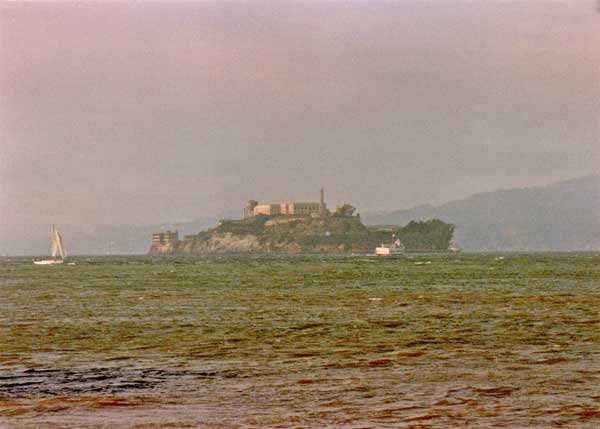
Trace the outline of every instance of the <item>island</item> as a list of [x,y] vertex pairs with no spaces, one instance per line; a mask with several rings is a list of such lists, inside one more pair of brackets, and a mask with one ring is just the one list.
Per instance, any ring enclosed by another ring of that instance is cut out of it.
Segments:
[[178,230],[154,233],[149,254],[210,254],[233,253],[279,253],[288,254],[311,253],[373,253],[375,247],[385,243],[401,242],[407,252],[441,252],[448,251],[455,229],[454,225],[435,219],[424,221],[412,221],[405,226],[389,225],[367,226],[362,223],[359,214],[354,214],[355,208],[349,204],[339,205],[333,213],[328,210],[324,202],[324,192],[321,188],[321,201],[314,203],[290,203],[262,204],[250,199],[244,209],[244,218],[235,220],[221,220],[216,227],[179,239]]

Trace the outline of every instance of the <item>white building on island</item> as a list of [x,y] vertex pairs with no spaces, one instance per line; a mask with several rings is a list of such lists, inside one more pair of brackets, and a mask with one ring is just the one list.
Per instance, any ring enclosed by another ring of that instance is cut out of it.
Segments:
[[265,215],[269,216],[278,215],[295,215],[306,216],[317,215],[321,216],[325,214],[327,209],[324,199],[324,189],[322,186],[321,191],[320,202],[292,202],[265,204],[258,204],[258,202],[254,200],[249,200],[244,209],[244,218],[247,218],[259,215]]

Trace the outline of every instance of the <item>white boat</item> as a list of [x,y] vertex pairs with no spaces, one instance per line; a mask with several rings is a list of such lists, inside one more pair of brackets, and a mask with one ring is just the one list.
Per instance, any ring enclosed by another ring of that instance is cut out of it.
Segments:
[[[375,252],[375,256],[385,256],[400,255],[404,254],[405,250],[404,245],[397,239],[390,245],[385,245],[382,243],[380,247],[376,247]],[[391,237],[395,238],[395,234]]]
[[455,244],[451,243],[448,247],[448,249],[446,249],[450,252],[455,253],[461,252],[461,251],[460,247]]
[[[33,259],[33,263],[37,265],[45,265],[62,264],[66,256],[66,252],[64,246],[62,238],[58,230],[52,224],[51,241],[51,255],[52,259],[34,260]],[[60,255],[60,259],[56,258],[59,253]]]
[[376,247],[375,251],[375,255],[378,256],[400,255],[404,253],[404,250],[397,248],[392,247],[388,247],[382,244],[380,247]]

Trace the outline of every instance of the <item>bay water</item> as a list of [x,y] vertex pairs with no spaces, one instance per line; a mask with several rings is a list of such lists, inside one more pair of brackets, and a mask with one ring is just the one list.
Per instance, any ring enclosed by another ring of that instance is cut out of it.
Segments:
[[345,256],[74,257],[61,266],[35,266],[26,258],[0,258],[0,428],[497,428],[600,427],[600,254],[489,254],[411,255],[397,258]]

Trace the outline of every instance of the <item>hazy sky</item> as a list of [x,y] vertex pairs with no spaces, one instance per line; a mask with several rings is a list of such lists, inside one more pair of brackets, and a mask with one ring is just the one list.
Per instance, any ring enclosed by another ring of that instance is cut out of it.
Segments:
[[600,170],[600,16],[593,1],[439,1],[351,2],[237,2],[83,4],[67,3],[0,3],[0,203],[1,223],[149,223],[187,220],[243,206],[244,201],[317,200],[320,184],[326,185],[329,205],[350,201],[363,212],[407,207],[428,202],[439,203],[484,190],[546,183]]

